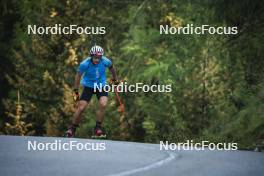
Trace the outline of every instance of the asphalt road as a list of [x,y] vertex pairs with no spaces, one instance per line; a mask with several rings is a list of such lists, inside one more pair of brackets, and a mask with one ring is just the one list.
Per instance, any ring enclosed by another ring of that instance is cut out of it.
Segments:
[[[0,136],[0,175],[7,176],[79,176],[124,176],[129,175],[152,176],[244,176],[260,176],[264,175],[264,153],[245,151],[185,151],[181,150],[173,151],[161,151],[158,144],[147,144],[127,142],[109,141],[71,138],[73,139],[61,138],[39,137]],[[64,149],[69,149],[70,140],[73,145],[78,144],[81,150],[73,146],[71,150],[58,149],[64,144]],[[40,150],[33,150],[34,142],[35,141]],[[44,150],[46,145],[49,150]],[[93,148],[95,150],[84,150],[89,149]],[[57,146],[54,145],[57,140]]]

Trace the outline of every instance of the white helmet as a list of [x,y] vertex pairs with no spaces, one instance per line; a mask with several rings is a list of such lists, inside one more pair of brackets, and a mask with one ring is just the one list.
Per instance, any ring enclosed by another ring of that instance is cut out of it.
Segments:
[[90,55],[98,55],[102,56],[104,53],[104,52],[103,48],[97,45],[93,46],[90,50]]

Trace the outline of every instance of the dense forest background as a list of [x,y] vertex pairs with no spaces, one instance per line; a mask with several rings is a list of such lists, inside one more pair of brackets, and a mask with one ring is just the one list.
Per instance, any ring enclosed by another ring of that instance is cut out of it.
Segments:
[[[72,96],[73,81],[77,65],[88,56],[88,52],[94,41],[105,49],[106,56],[112,58],[120,78],[132,82],[142,82],[148,84],[172,84],[172,93],[125,93],[121,94],[126,110],[125,114],[120,114],[117,110],[114,94],[110,94],[110,99],[107,110],[104,125],[111,139],[157,143],[161,140],[177,142],[193,139],[197,141],[205,139],[214,142],[238,142],[240,147],[251,147],[256,145],[264,139],[264,10],[264,4],[262,0],[219,0],[215,1],[205,0],[192,1],[188,0],[148,1],[104,0],[100,1],[90,0],[77,0],[57,1],[47,0],[33,1],[0,0],[0,56],[1,60],[0,95],[1,99],[0,114],[1,134],[21,135],[62,136],[74,111],[74,104]],[[72,24],[83,26],[106,26],[106,35],[27,35],[27,24],[36,24],[42,26],[52,26],[57,23],[66,26]],[[236,35],[159,35],[159,24],[174,26],[184,26],[189,23],[196,25],[208,24],[212,26],[237,26],[240,32]],[[97,106],[97,100],[95,96],[85,113],[80,127],[77,132],[78,137],[86,137],[91,135],[95,120],[95,113]]]

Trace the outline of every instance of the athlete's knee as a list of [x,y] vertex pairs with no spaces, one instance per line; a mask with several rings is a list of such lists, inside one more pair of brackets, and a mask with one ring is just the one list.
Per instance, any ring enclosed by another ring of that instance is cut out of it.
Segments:
[[102,100],[104,101],[100,101],[100,106],[101,108],[105,108],[107,104],[107,100]]
[[78,109],[79,112],[83,112],[85,110],[86,106],[86,104],[80,103],[79,102]]

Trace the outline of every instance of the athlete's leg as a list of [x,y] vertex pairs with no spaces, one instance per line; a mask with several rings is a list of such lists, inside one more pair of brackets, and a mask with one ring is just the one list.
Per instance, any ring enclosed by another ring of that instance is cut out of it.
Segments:
[[108,101],[108,97],[106,96],[101,96],[99,99],[99,108],[97,112],[97,122],[102,123],[104,119],[104,115],[106,107]]
[[68,130],[67,130],[65,135],[68,137],[73,137],[75,136],[76,128],[77,128],[79,124],[81,119],[81,115],[84,111],[90,101],[93,94],[93,91],[90,89],[86,87],[85,87],[80,98],[80,101],[78,103],[77,108],[74,114],[72,121],[73,122],[69,125]]
[[84,100],[80,100],[78,103],[78,106],[74,114],[72,123],[77,125],[79,124],[81,119],[81,115],[84,111],[88,104],[88,102]]
[[88,87],[85,87],[80,98],[80,102],[79,100],[77,108],[74,114],[72,123],[76,125],[78,125],[79,124],[81,119],[81,115],[84,111],[91,99],[93,94],[93,89]]
[[97,113],[96,120],[96,124],[94,130],[94,132],[95,136],[100,137],[98,136],[102,137],[105,136],[105,135],[102,129],[102,124],[104,117],[104,115],[108,99],[108,93],[103,91],[104,92],[98,92],[100,91],[96,92],[96,95],[98,99],[99,103],[99,107]]

